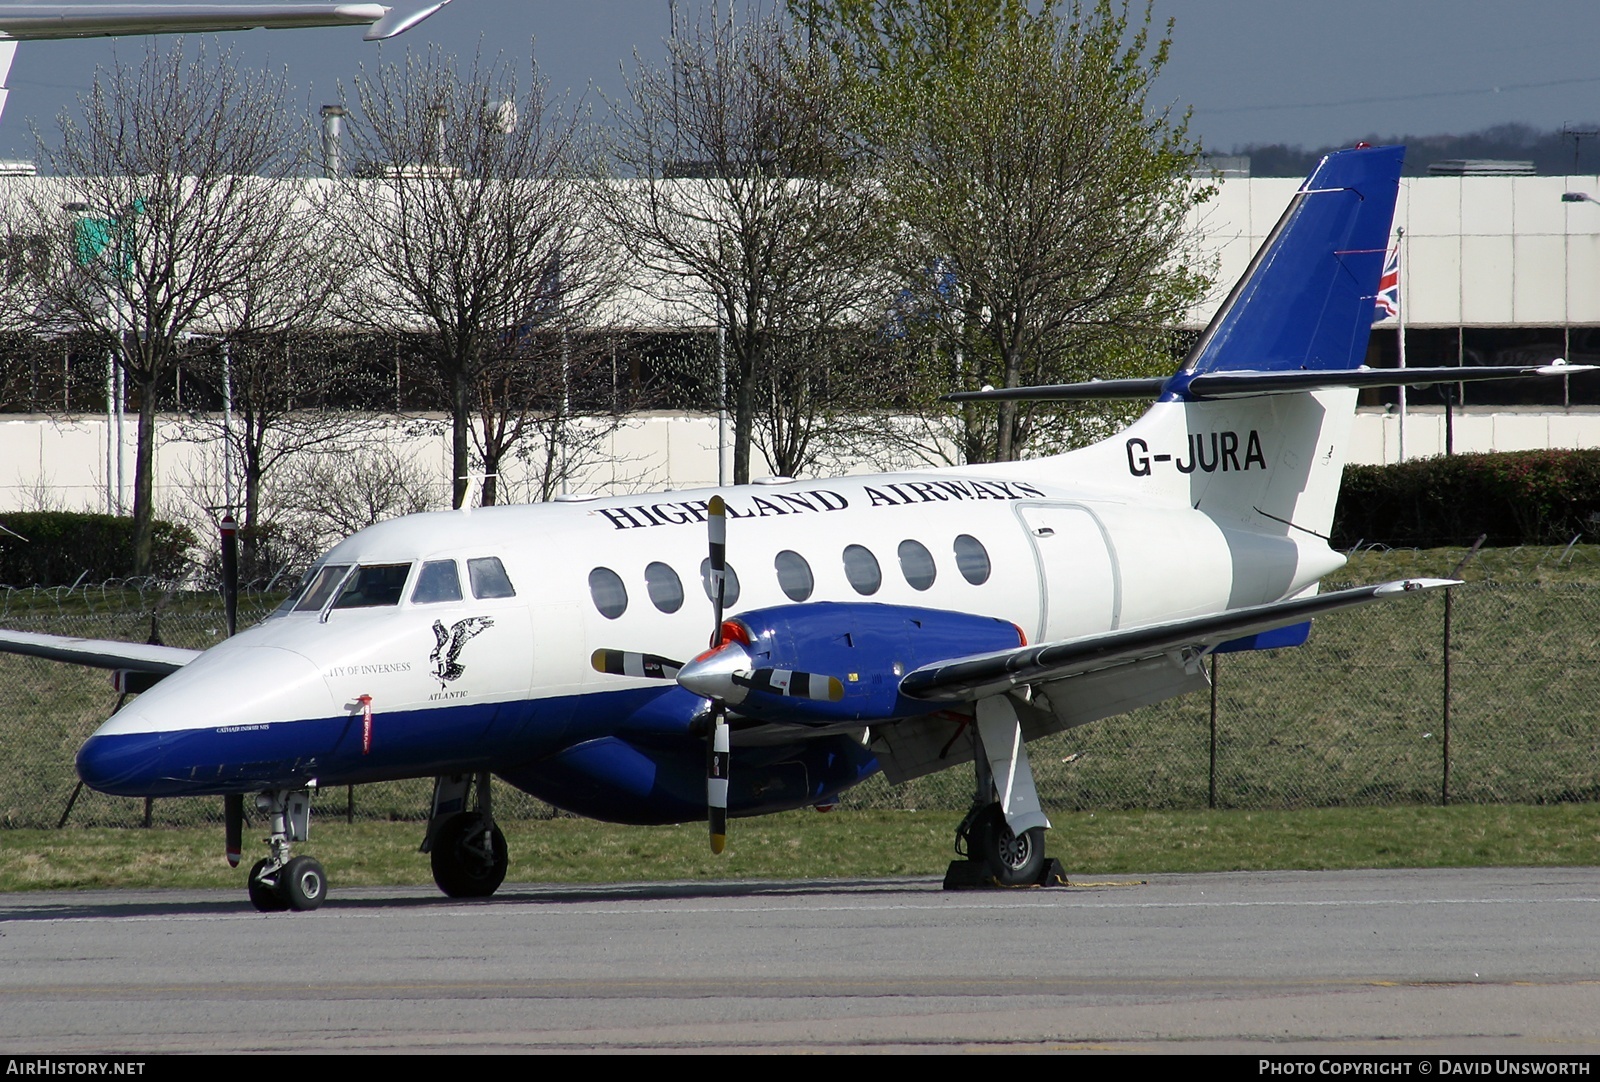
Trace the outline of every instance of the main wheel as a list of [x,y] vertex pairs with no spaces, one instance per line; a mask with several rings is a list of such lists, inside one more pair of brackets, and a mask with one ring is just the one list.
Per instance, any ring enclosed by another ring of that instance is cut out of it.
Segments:
[[987,864],[996,881],[1003,886],[1031,885],[1037,883],[1045,864],[1044,830],[1040,827],[1031,828],[1018,837],[1010,828],[999,805],[991,804],[982,811],[972,830],[972,837],[979,847],[979,855]]
[[448,896],[458,898],[479,898],[493,895],[505,878],[508,865],[507,847],[503,834],[497,826],[491,827],[486,840],[482,816],[474,812],[461,812],[447,819],[438,832],[431,848],[431,865],[434,878],[440,890]]
[[288,908],[297,911],[305,911],[317,909],[325,899],[327,885],[324,869],[316,859],[303,856],[291,859],[280,874],[280,888]]
[[270,860],[263,858],[254,865],[249,874],[247,888],[250,901],[257,910],[263,912],[281,912],[288,908],[289,904],[281,890],[284,881],[280,871],[276,885],[262,882],[259,876],[272,865]]

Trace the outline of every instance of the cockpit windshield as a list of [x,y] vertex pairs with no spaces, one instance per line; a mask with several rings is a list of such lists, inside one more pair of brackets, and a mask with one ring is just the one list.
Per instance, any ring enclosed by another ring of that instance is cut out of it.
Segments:
[[347,579],[332,608],[340,609],[395,606],[399,604],[411,567],[409,563],[399,564],[362,565]]
[[350,569],[350,565],[339,565],[329,564],[315,570],[298,596],[298,600],[293,606],[293,611],[299,612],[312,611],[320,611],[331,597],[334,590]]

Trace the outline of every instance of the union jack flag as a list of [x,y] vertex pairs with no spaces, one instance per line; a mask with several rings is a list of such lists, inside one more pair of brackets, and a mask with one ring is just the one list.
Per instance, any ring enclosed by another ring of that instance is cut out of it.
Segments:
[[1398,316],[1400,303],[1399,288],[1400,274],[1399,255],[1399,246],[1395,245],[1388,250],[1376,298],[1373,323]]

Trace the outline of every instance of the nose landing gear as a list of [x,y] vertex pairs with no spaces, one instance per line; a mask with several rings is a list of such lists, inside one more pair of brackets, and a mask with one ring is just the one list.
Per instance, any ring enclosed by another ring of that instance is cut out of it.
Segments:
[[316,909],[322,904],[327,892],[326,874],[319,862],[308,856],[292,857],[291,842],[307,840],[309,830],[310,794],[308,790],[270,790],[257,795],[256,807],[267,814],[271,833],[267,840],[270,855],[257,862],[251,869],[248,882],[248,893],[252,905],[260,912],[303,911]]

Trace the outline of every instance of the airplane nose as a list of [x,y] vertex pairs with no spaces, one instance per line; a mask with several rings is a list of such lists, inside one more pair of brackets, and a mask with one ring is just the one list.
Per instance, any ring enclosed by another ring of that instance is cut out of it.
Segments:
[[[76,769],[80,779],[93,790],[116,795],[144,795],[152,779],[159,776],[164,744],[169,743],[168,734],[157,731],[106,736],[97,734],[90,737],[80,749],[76,757]],[[136,717],[128,720],[141,721],[145,719]]]
[[313,770],[331,736],[322,723],[336,717],[332,699],[318,669],[303,655],[277,647],[223,647],[214,649],[155,685],[106,722],[81,748],[75,761],[80,778],[93,789],[115,795],[164,796],[235,791],[256,785],[293,780]]

